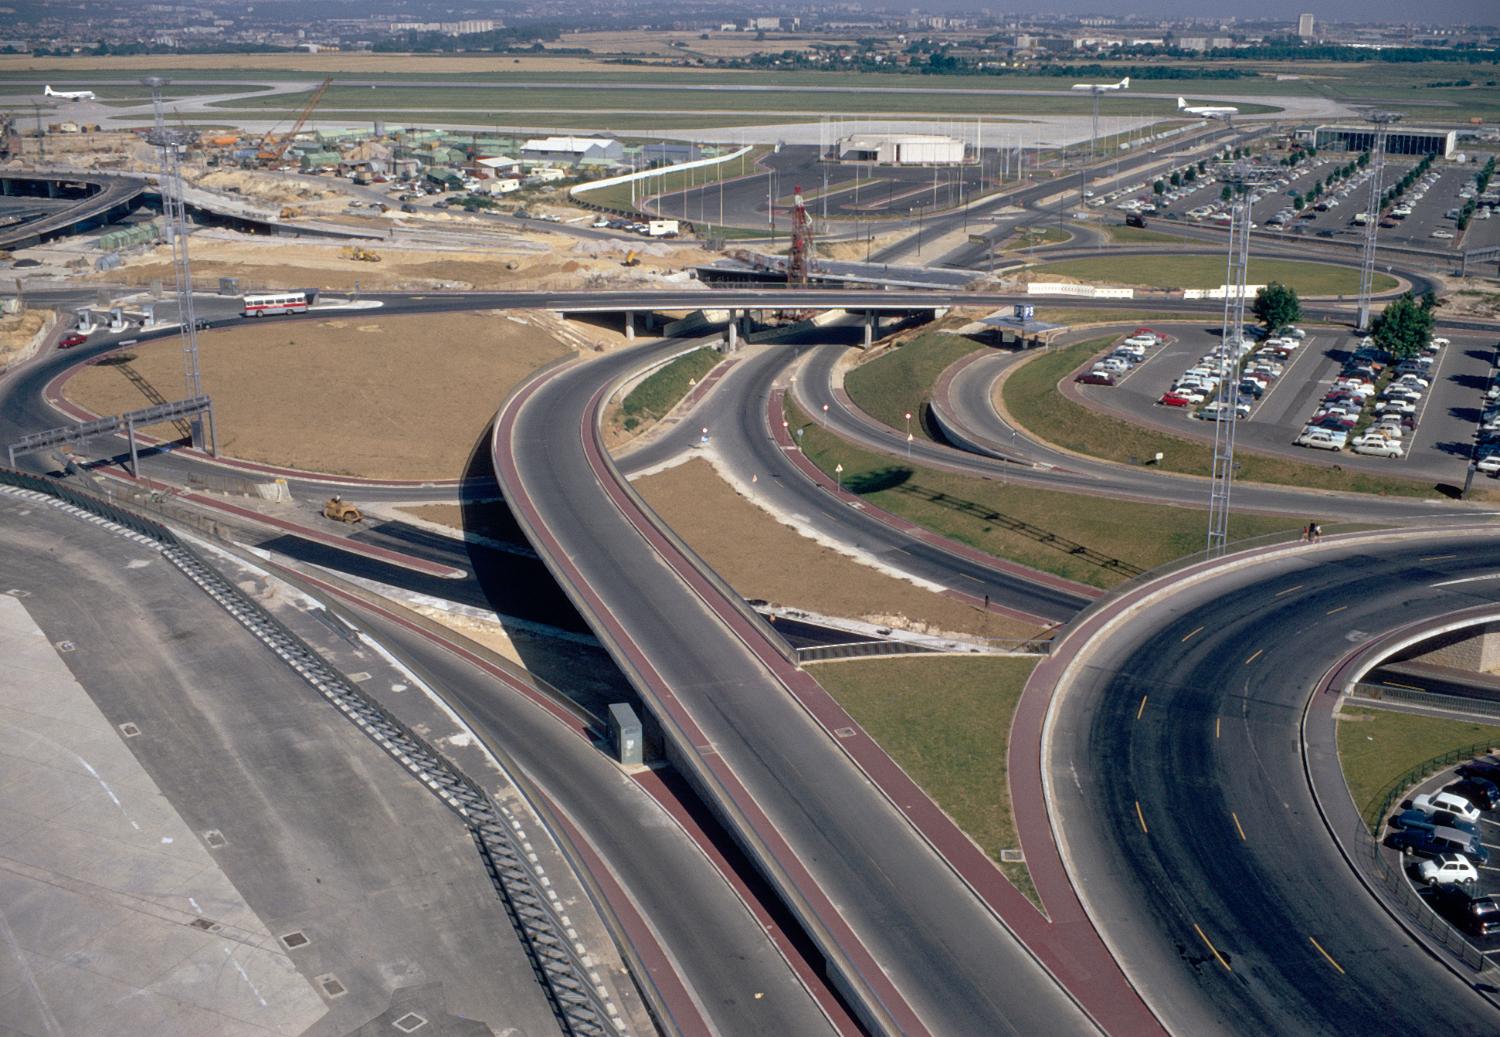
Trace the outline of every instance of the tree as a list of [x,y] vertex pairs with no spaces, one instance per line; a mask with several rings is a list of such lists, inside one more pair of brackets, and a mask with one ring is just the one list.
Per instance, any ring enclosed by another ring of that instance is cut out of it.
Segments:
[[1431,305],[1407,292],[1386,306],[1383,312],[1375,318],[1371,330],[1377,344],[1398,360],[1416,356],[1430,339],[1434,321]]
[[1182,182],[1182,178],[1181,173],[1177,171],[1173,171],[1169,179],[1170,184],[1175,188],[1180,186]]
[[1293,198],[1293,206],[1294,210],[1300,212],[1305,208],[1305,199],[1300,195],[1295,195]]
[[1206,160],[1199,160],[1196,167],[1198,173],[1201,174],[1206,173]]
[[1197,177],[1197,170],[1193,167],[1189,167],[1184,174],[1184,178],[1187,183],[1194,183]]
[[1273,281],[1258,291],[1253,306],[1254,315],[1271,331],[1294,323],[1301,318],[1300,301],[1294,289],[1280,282]]
[[1230,185],[1225,184],[1221,191],[1220,197],[1221,201],[1227,202],[1230,201],[1233,195],[1233,191]]
[[1165,193],[1166,189],[1166,182],[1161,179],[1156,179],[1153,184],[1153,192],[1159,196]]

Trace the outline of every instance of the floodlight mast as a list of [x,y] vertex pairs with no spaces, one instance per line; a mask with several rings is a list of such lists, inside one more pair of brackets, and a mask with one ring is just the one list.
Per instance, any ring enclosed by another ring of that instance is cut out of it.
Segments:
[[1371,297],[1376,250],[1377,231],[1381,209],[1382,185],[1388,127],[1402,118],[1400,113],[1382,111],[1369,113],[1366,117],[1375,127],[1371,148],[1371,180],[1363,246],[1358,310],[1359,328],[1366,331],[1370,328],[1372,304]]
[[[140,81],[152,92],[154,123],[147,140],[159,150],[159,181],[163,207],[165,236],[171,249],[182,344],[186,393],[189,399],[203,395],[196,334],[197,324],[195,313],[183,182],[181,175],[181,153],[194,137],[187,130],[169,130],[165,123],[162,89],[171,82],[166,76],[147,76]],[[194,445],[201,445],[201,422],[194,422]]]
[[1248,277],[1249,240],[1254,197],[1244,182],[1242,169],[1231,174],[1231,185],[1241,192],[1239,200],[1233,203],[1226,262],[1225,301],[1218,354],[1218,384],[1216,394],[1215,430],[1206,553],[1210,558],[1221,556],[1227,549],[1234,467],[1234,450],[1238,414],[1240,347],[1244,334],[1245,305]]

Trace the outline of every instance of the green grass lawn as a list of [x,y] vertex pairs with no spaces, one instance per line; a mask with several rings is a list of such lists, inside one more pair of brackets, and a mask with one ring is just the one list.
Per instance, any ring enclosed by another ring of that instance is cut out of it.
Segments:
[[1500,746],[1500,727],[1471,721],[1415,715],[1388,710],[1344,706],[1337,727],[1338,750],[1344,775],[1352,796],[1371,831],[1377,833],[1385,820],[1381,808],[1389,791],[1399,793],[1424,777],[1460,761],[1451,754]]
[[1183,237],[1160,231],[1120,225],[1106,227],[1105,229],[1111,241],[1118,243],[1137,244],[1181,244],[1185,241]]
[[1064,243],[1072,240],[1073,235],[1069,232],[1057,227],[1026,228],[1006,241],[1003,247],[1007,249],[1025,248]]
[[[1061,261],[1037,265],[1034,269],[1043,277],[1055,274],[1095,283],[1162,289],[1215,288],[1225,283],[1225,264],[1222,257],[1210,255],[1155,256],[1106,256]],[[1356,294],[1359,289],[1359,271],[1315,262],[1251,257],[1247,279],[1252,285],[1279,281],[1289,285],[1305,296]],[[1389,275],[1376,272],[1372,289],[1378,292],[1395,288],[1398,282]]]
[[[653,177],[637,183],[635,189],[646,197],[679,191],[690,186],[708,184],[754,172],[760,158],[772,151],[770,147],[758,146],[739,158],[711,167]],[[579,200],[614,209],[627,210],[632,208],[632,184],[624,183],[582,192],[576,195]]]
[[[1006,771],[1010,724],[1021,693],[1036,661],[1030,658],[932,657],[816,663],[815,677],[904,770],[998,864],[1003,850],[1018,848]],[[1001,863],[1001,871],[1035,903],[1037,896],[1025,864]]]
[[973,340],[963,336],[926,331],[894,349],[850,371],[845,380],[846,390],[862,410],[890,426],[904,431],[906,427],[905,413],[912,413],[911,432],[925,437],[926,419],[932,388],[942,371],[958,360],[979,348]]
[[[390,120],[402,119],[401,109],[433,110],[458,106],[482,106],[500,114],[538,109],[594,111],[620,108],[643,113],[686,114],[704,110],[703,125],[718,125],[716,112],[752,111],[769,115],[803,114],[980,115],[1087,114],[1093,103],[1084,95],[1058,96],[968,93],[933,87],[933,77],[902,77],[899,93],[840,86],[831,78],[823,84],[834,89],[821,91],[782,90],[707,92],[677,88],[697,81],[674,80],[650,89],[628,83],[582,88],[522,88],[502,82],[454,80],[451,84],[415,86],[394,83],[376,88],[332,85],[321,102],[328,108],[386,108]],[[1156,115],[1167,118],[1176,112],[1174,99],[1126,95],[1109,100],[1108,109],[1114,115]],[[311,98],[309,91],[264,97],[231,98],[217,106],[228,109],[297,108]],[[1246,114],[1275,110],[1263,105],[1242,105]],[[990,87],[1005,90],[1006,83],[995,81]]]
[[[815,423],[789,400],[785,411],[793,429],[801,431],[801,446],[808,459],[832,478],[841,478],[845,491],[936,532],[999,557],[1096,587],[1109,588],[1134,574],[1204,550],[1208,517],[1205,510],[1117,500],[1038,489],[1031,485],[1011,485],[1002,480],[963,476],[907,463],[899,456],[868,451],[849,443]],[[1301,529],[1306,517],[1237,513],[1231,518],[1230,537],[1235,540]]]
[[[1179,436],[1091,410],[1063,396],[1056,385],[1091,356],[1112,344],[1113,337],[1100,337],[1049,353],[1039,354],[1025,362],[1006,379],[1002,390],[1004,405],[1016,423],[1041,439],[1081,454],[1118,462],[1138,463],[1158,452],[1164,453],[1161,469],[1202,476],[1212,475],[1212,444]],[[1409,496],[1429,496],[1433,493],[1430,483],[1311,464],[1242,449],[1235,453],[1240,467],[1236,480],[1342,491]]]
[[651,374],[624,397],[621,406],[625,427],[632,430],[642,423],[657,420],[664,416],[690,391],[694,384],[708,374],[725,356],[711,347],[702,347],[678,358]]

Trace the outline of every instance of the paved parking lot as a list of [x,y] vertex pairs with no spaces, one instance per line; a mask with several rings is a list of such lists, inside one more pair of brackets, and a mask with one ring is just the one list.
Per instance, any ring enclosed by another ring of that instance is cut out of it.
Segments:
[[[1323,451],[1296,447],[1294,441],[1358,343],[1345,329],[1307,327],[1308,337],[1249,415],[1238,423],[1237,442],[1241,447],[1287,456],[1309,463],[1333,464],[1460,485],[1465,479],[1497,343],[1481,336],[1450,335],[1452,343],[1439,355],[1430,388],[1418,408],[1416,430],[1405,438],[1406,456],[1400,459],[1363,456],[1347,451]],[[1162,322],[1151,326],[1176,340],[1148,355],[1113,387],[1078,386],[1087,399],[1130,420],[1211,442],[1214,424],[1193,417],[1192,409],[1160,406],[1156,401],[1189,366],[1218,347],[1220,335],[1216,325]]]
[[[1480,841],[1490,854],[1488,863],[1477,866],[1479,880],[1472,891],[1473,897],[1490,896],[1500,899],[1500,811],[1483,811],[1478,824]],[[1431,893],[1416,875],[1421,858],[1405,857],[1398,851],[1383,845],[1381,852],[1392,866],[1402,870],[1420,894]],[[1483,936],[1459,930],[1465,939],[1493,960],[1500,961],[1500,933]],[[1459,778],[1451,769],[1423,783],[1412,795],[1435,792]],[[1386,826],[1379,835],[1383,842],[1392,832],[1388,816]],[[1394,816],[1409,800],[1390,811]],[[1446,918],[1449,913],[1434,906]]]

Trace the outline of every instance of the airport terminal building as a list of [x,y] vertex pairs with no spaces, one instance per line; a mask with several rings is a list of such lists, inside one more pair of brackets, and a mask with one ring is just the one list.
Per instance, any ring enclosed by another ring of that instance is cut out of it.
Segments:
[[847,162],[867,162],[885,165],[958,165],[964,163],[966,156],[966,143],[962,140],[951,136],[916,134],[881,134],[863,133],[851,135],[840,140],[838,151],[839,160]]
[[[1445,158],[1451,157],[1456,147],[1456,131],[1405,127],[1392,127],[1387,131],[1386,155],[1424,156],[1432,154]],[[1343,150],[1351,152],[1362,152],[1374,147],[1375,127],[1369,126],[1321,125],[1314,130],[1311,141],[1318,150]]]

